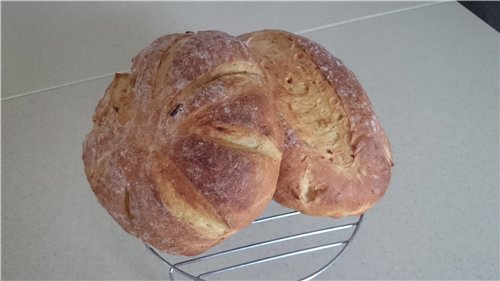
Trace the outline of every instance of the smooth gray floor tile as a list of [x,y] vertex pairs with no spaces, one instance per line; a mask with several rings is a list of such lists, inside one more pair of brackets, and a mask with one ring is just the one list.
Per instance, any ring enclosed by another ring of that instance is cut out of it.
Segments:
[[[499,35],[457,3],[445,3],[403,13],[366,20],[307,34],[310,38],[323,44],[355,72],[367,91],[392,144],[395,163],[393,179],[389,191],[379,204],[368,213],[356,239],[339,262],[318,279],[498,279],[499,233],[498,149],[499,141],[498,104],[498,69]],[[91,126],[90,117],[98,100],[112,77],[2,102],[2,279],[166,279],[166,271],[152,256],[145,253],[140,242],[124,233],[97,203],[85,179],[81,159],[81,142]],[[313,266],[315,261],[308,263],[289,263],[289,272]],[[259,231],[264,237],[284,226],[276,225]],[[238,234],[229,244],[244,238]],[[264,278],[257,272],[253,272],[256,280]],[[305,223],[286,227],[305,227]]]
[[316,3],[255,2],[245,3],[205,3],[187,2],[123,3],[71,2],[63,3],[57,2],[7,3],[3,2],[2,7],[2,96],[6,97],[117,71],[128,68],[131,58],[158,36],[168,33],[214,29],[224,30],[229,33],[236,34],[264,28],[279,28],[294,32],[314,27],[390,10],[423,4],[412,2],[355,3],[330,2]]

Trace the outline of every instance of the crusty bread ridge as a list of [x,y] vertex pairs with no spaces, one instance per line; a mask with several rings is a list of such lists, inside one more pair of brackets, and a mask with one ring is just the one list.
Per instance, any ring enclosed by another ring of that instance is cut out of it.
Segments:
[[362,214],[384,195],[389,183],[393,163],[389,143],[375,115],[365,92],[353,73],[339,60],[318,44],[307,39],[287,32],[274,30],[264,30],[239,36],[249,47],[253,57],[261,64],[267,73],[275,82],[274,91],[285,132],[285,145],[278,184],[274,199],[283,205],[310,215],[338,217]]
[[98,200],[122,227],[148,244],[172,254],[195,255],[203,252],[252,222],[264,209],[272,198],[278,177],[283,147],[283,135],[276,112],[275,103],[260,66],[252,59],[245,45],[236,37],[217,31],[161,36],[134,58],[131,74],[117,74],[97,106],[93,119],[94,125],[83,144],[83,159],[88,180]]

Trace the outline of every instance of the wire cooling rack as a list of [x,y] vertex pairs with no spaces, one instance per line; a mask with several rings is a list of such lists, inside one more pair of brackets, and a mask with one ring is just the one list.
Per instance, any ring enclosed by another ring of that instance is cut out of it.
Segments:
[[254,221],[252,225],[209,251],[199,256],[188,258],[163,254],[146,244],[146,248],[166,266],[170,280],[176,280],[176,276],[198,281],[220,279],[225,280],[248,279],[297,279],[302,276],[299,280],[311,280],[319,275],[336,262],[355,236],[363,219],[363,215],[339,220],[328,218],[319,218],[303,215],[296,211],[288,211],[284,212],[280,212],[265,216]]

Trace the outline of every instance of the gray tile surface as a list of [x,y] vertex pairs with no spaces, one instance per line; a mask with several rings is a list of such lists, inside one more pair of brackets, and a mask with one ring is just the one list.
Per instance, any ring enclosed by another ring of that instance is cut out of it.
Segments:
[[86,78],[114,72],[129,68],[130,59],[140,50],[157,37],[167,33],[214,29],[223,30],[229,33],[238,34],[264,28],[276,28],[297,31],[381,12],[423,4],[414,2],[358,3],[349,4],[330,2],[304,4],[300,3],[271,2],[265,3],[231,3],[225,2],[215,3],[177,2],[123,3],[69,2],[65,3],[17,2],[2,2],[2,49],[3,59],[2,96],[6,97]]
[[[318,279],[499,279],[499,163],[499,117],[499,35],[457,3],[446,3],[351,23],[305,34],[310,38],[323,44],[355,72],[367,91],[381,122],[390,138],[396,163],[390,188],[383,200],[367,214],[357,238],[340,261]],[[91,129],[90,117],[98,100],[112,78],[106,78],[2,102],[2,279],[160,279],[166,277],[165,271],[156,260],[145,252],[140,242],[124,233],[97,203],[86,182],[80,157],[83,137]],[[127,67],[130,56],[156,35],[157,30],[144,37],[131,39],[134,47],[113,56],[105,51],[84,64],[90,68],[71,74],[71,69],[61,63],[57,73],[41,78],[29,87],[46,87],[39,83],[53,84],[56,78],[73,79],[79,75],[87,76],[98,75],[106,67]],[[276,19],[275,25],[291,30],[301,29],[303,25]],[[6,59],[2,57],[5,68],[21,71],[22,66]],[[313,265],[292,263],[286,269],[290,272]],[[260,231],[262,235],[275,232],[284,225],[276,225]],[[236,32],[259,24],[234,26]],[[292,5],[287,14],[292,15],[301,11]],[[69,64],[79,62],[83,56],[67,60]],[[92,44],[79,49],[91,53]],[[176,24],[184,26],[191,22],[186,19]],[[95,61],[109,57],[95,68]],[[344,10],[350,10],[351,4],[343,3]],[[98,38],[104,38],[89,32],[86,36]],[[64,58],[54,50],[53,56]],[[257,280],[263,276],[253,272]],[[292,227],[306,227],[306,223]]]

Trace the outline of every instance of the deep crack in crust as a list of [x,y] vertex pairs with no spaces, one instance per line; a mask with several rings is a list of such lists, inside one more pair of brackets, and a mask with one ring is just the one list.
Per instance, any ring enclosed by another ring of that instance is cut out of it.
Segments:
[[368,209],[383,196],[389,184],[392,161],[389,143],[374,113],[368,98],[353,73],[321,46],[305,38],[287,32],[271,30],[264,30],[239,36],[247,44],[252,54],[275,81],[274,91],[285,132],[285,146],[278,184],[274,199],[284,205],[310,215],[340,217],[364,213]]
[[159,38],[135,57],[131,74],[117,74],[98,105],[94,117],[94,127],[85,140],[83,158],[87,177],[98,200],[125,230],[158,249],[176,254],[193,255],[203,252],[250,223],[260,214],[271,199],[276,185],[283,147],[283,134],[278,123],[274,102],[260,68],[249,55],[246,47],[238,38],[216,31],[168,35]]

